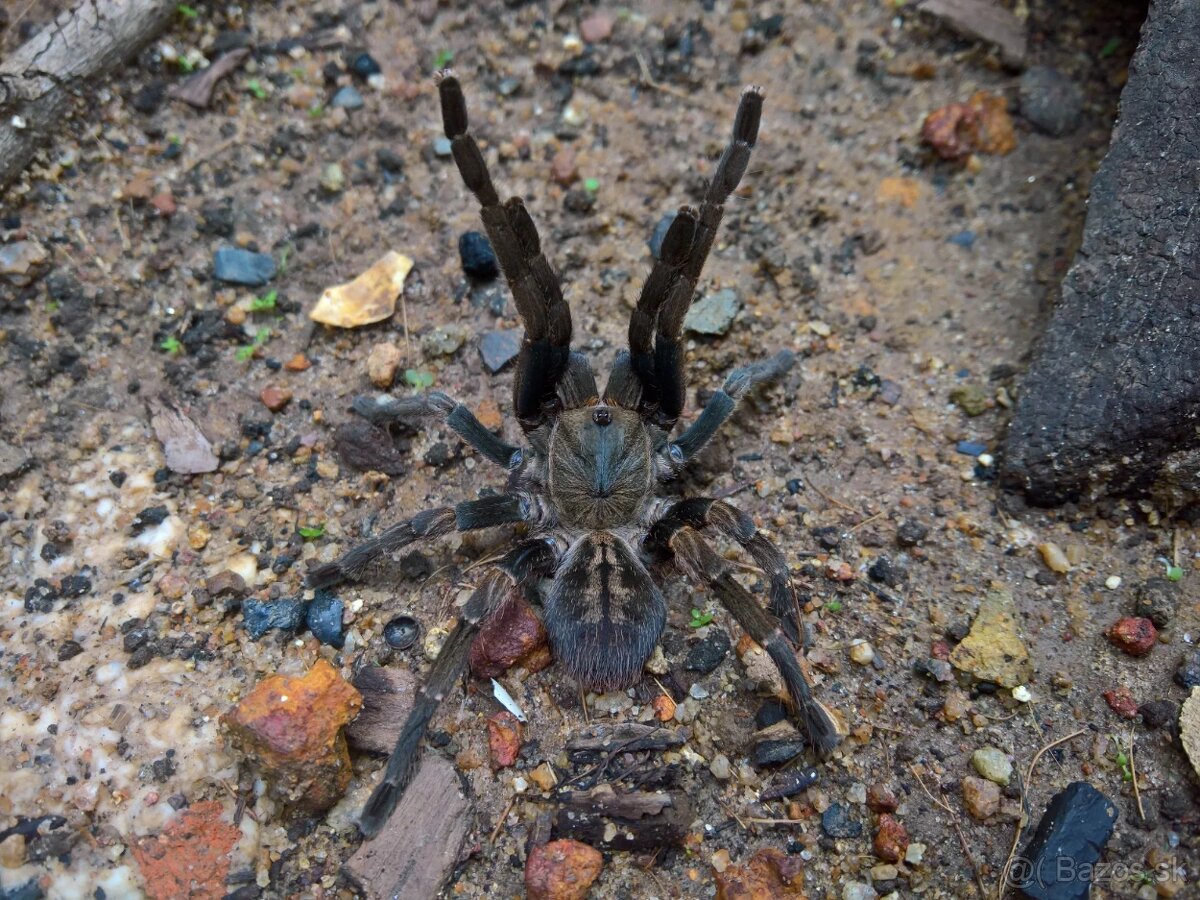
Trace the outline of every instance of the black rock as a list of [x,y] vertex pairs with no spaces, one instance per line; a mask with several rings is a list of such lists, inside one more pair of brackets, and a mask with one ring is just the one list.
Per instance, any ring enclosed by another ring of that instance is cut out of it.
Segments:
[[520,350],[522,333],[521,329],[507,329],[487,332],[482,336],[479,347],[479,351],[485,366],[491,374],[495,374],[501,371],[516,358]]
[[835,803],[830,805],[822,815],[821,821],[822,829],[827,836],[833,838],[856,838],[862,835],[863,829],[863,822],[852,818],[848,809],[840,804]]
[[791,495],[795,495],[801,492],[804,488],[804,484],[802,480],[798,478],[791,478],[786,483],[786,488]]
[[1181,686],[1189,689],[1200,686],[1200,650],[1188,653],[1181,661],[1175,673],[1175,680]]
[[836,550],[840,544],[841,538],[841,529],[834,526],[827,526],[812,529],[811,534],[816,538],[818,543],[823,549],[830,550]]
[[879,556],[872,563],[868,569],[868,574],[871,580],[881,583],[893,588],[900,587],[903,581],[903,572],[893,564],[892,560],[887,556]]
[[657,261],[660,257],[661,249],[667,233],[676,216],[676,212],[672,211],[664,215],[655,226],[648,242],[648,246],[653,257]]
[[1155,700],[1143,704],[1138,710],[1147,728],[1156,729],[1173,724],[1178,718],[1179,708],[1177,704],[1169,700]]
[[378,471],[390,475],[401,475],[407,468],[406,458],[399,452],[391,435],[383,429],[358,418],[340,427],[335,433],[335,442],[340,458],[348,465],[360,471]]
[[755,715],[755,727],[759,730],[765,729],[787,718],[788,714],[786,706],[780,701],[776,699],[768,699],[762,703]]
[[689,648],[685,661],[684,668],[689,671],[697,672],[703,675],[709,674],[719,666],[731,648],[731,642],[729,636],[723,629],[712,627],[709,634],[702,640],[694,644]]
[[83,646],[75,640],[65,640],[59,647],[57,657],[59,661],[65,661],[75,657],[84,652]]
[[1134,615],[1150,619],[1160,629],[1168,626],[1175,614],[1177,602],[1178,586],[1165,578],[1155,577],[1142,582],[1136,589]]
[[343,624],[344,602],[327,590],[318,590],[307,608],[306,621],[309,631],[322,643],[341,649],[345,641],[345,632]]
[[423,458],[426,463],[435,468],[445,468],[453,462],[454,457],[448,444],[444,442],[437,442],[426,452]]
[[383,631],[383,637],[388,646],[396,650],[403,650],[409,648],[416,640],[419,633],[419,624],[411,617],[402,615],[394,618],[385,624]]
[[772,783],[763,790],[760,795],[760,800],[765,801],[790,797],[813,786],[820,779],[817,769],[809,767],[783,773],[775,778]]
[[911,547],[915,546],[925,539],[929,533],[929,527],[919,522],[912,520],[907,520],[898,527],[895,539],[900,547]]
[[804,739],[796,738],[794,739],[771,739],[760,741],[754,748],[752,758],[753,765],[757,767],[765,767],[781,765],[794,759],[803,753],[806,746]]
[[27,612],[36,613],[47,613],[53,610],[55,600],[61,599],[58,591],[47,580],[40,578],[35,580],[34,585],[26,590],[24,598],[24,607]]
[[151,115],[157,112],[166,98],[167,86],[165,82],[156,80],[138,90],[131,99],[131,104],[135,110],[146,115]]
[[132,521],[130,526],[131,534],[135,536],[139,535],[147,529],[161,524],[170,514],[166,506],[154,506],[145,508],[138,513]]
[[78,597],[91,593],[93,587],[92,582],[89,578],[83,575],[70,575],[62,578],[60,584],[60,595],[71,598]]
[[463,270],[469,277],[481,280],[490,280],[496,278],[500,271],[495,253],[486,235],[476,231],[468,231],[459,236],[458,247]]
[[376,159],[381,169],[386,172],[393,175],[402,173],[404,166],[403,158],[394,151],[388,148],[381,148],[376,151]]
[[297,631],[305,619],[306,605],[301,599],[287,598],[273,601],[248,600],[243,603],[243,625],[252,639],[258,640],[269,630],[280,629],[287,631]]
[[1079,86],[1056,69],[1042,66],[1035,66],[1028,69],[1021,77],[1019,86],[1021,115],[1040,130],[1053,136],[1062,136],[1074,131],[1079,122],[1083,101],[1083,92]]
[[214,256],[214,277],[219,281],[250,286],[262,286],[269,282],[276,274],[276,264],[272,256],[241,249],[225,247],[217,250]]
[[364,80],[373,75],[380,74],[382,71],[378,63],[369,53],[363,52],[354,57],[350,65],[350,69],[355,75]]
[[1114,828],[1118,815],[1116,806],[1103,794],[1086,782],[1074,782],[1052,798],[1021,858],[1025,862],[1015,874],[1014,883],[1030,900],[1087,900],[1090,892],[1090,877]]

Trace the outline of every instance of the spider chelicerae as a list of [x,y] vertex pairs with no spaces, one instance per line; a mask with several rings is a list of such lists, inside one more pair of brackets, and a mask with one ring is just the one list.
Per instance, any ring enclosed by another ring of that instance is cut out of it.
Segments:
[[[386,823],[414,773],[422,739],[439,704],[464,672],[471,641],[489,615],[531,587],[541,596],[544,621],[556,660],[583,688],[605,692],[636,684],[666,624],[667,605],[649,570],[677,566],[694,584],[707,587],[777,665],[813,749],[825,755],[841,740],[835,718],[813,696],[797,658],[794,618],[796,603],[785,558],[758,530],[749,517],[724,500],[707,498],[673,500],[656,495],[658,484],[675,476],[710,440],[753,386],[778,378],[795,363],[790,350],[732,372],[689,427],[671,437],[686,402],[682,326],[728,199],[745,173],[758,133],[764,93],[753,86],[742,93],[730,141],[722,154],[699,209],[683,206],[672,222],[631,317],[627,350],[619,353],[602,392],[586,357],[570,349],[573,322],[559,282],[542,250],[536,228],[520,197],[501,202],[469,126],[464,95],[456,75],[446,70],[437,78],[444,126],[462,180],[480,202],[482,220],[509,285],[525,332],[515,371],[512,403],[528,446],[514,447],[484,428],[468,409],[438,391],[410,398],[357,398],[355,411],[378,423],[439,419],[480,454],[509,473],[505,493],[419,513],[309,573],[309,586],[322,587],[363,577],[370,563],[413,543],[452,533],[522,523],[527,535],[482,575],[436,660],[401,731],[382,778],[360,816],[360,831],[371,837]],[[705,531],[737,542],[750,556],[768,581],[769,613],[734,576],[734,568],[705,540]]]

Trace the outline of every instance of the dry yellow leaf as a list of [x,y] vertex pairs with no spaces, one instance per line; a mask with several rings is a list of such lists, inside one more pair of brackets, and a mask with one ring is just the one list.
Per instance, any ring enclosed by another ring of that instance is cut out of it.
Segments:
[[413,259],[390,250],[386,255],[352,281],[326,289],[310,314],[314,321],[336,327],[353,328],[381,321],[392,315],[408,274],[413,266]]

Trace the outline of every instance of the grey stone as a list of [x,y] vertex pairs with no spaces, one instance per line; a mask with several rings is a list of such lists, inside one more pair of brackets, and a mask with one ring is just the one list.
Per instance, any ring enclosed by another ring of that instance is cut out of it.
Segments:
[[485,366],[491,374],[495,374],[501,371],[515,359],[520,350],[522,333],[521,329],[508,329],[486,332],[480,340],[479,351]]
[[741,309],[742,303],[734,289],[727,288],[711,294],[704,295],[691,306],[684,320],[684,328],[691,332],[704,335],[722,335],[727,332]]

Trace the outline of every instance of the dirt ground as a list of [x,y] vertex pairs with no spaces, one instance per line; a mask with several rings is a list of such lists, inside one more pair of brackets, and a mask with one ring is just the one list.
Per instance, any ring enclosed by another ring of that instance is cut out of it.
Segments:
[[[0,278],[0,437],[10,460],[0,482],[3,612],[0,622],[0,832],[45,815],[66,822],[0,843],[2,896],[138,896],[155,864],[133,858],[182,808],[216,800],[225,823],[248,788],[226,884],[196,887],[192,896],[352,897],[342,866],[360,842],[352,822],[377,777],[379,758],[355,751],[351,789],[331,813],[306,820],[277,808],[224,744],[217,719],[265,675],[304,672],[320,657],[343,669],[376,662],[427,672],[423,650],[389,651],[382,625],[407,612],[427,631],[451,624],[454,597],[505,535],[489,532],[420,547],[416,579],[391,565],[365,583],[342,588],[349,638],[340,652],[305,632],[250,639],[237,606],[196,591],[211,576],[236,567],[257,599],[300,596],[305,569],[413,511],[475,497],[503,477],[437,427],[405,442],[405,472],[391,479],[345,466],[332,440],[355,395],[368,392],[367,356],[382,343],[401,349],[399,392],[407,369],[473,408],[498,406],[511,441],[511,370],[489,376],[476,349],[481,334],[518,326],[506,287],[468,283],[455,248],[459,234],[479,227],[476,205],[435,145],[441,127],[431,73],[452,54],[497,183],[527,200],[572,307],[577,344],[604,370],[624,343],[629,311],[651,262],[646,240],[663,214],[697,198],[723,144],[742,85],[763,84],[767,97],[760,143],[704,274],[702,293],[733,287],[744,306],[724,337],[689,336],[690,416],[731,367],[788,346],[802,359],[787,381],[751,400],[673,492],[729,495],[785,550],[807,609],[819,695],[845,717],[851,735],[795,802],[758,800],[772,773],[750,765],[757,697],[735,652],[707,676],[682,671],[689,644],[723,628],[737,645],[741,629],[704,593],[674,581],[664,655],[691,694],[675,785],[696,804],[692,840],[654,854],[608,853],[592,897],[713,897],[715,872],[770,847],[803,859],[807,896],[994,897],[1014,836],[1015,779],[998,814],[980,823],[965,810],[962,787],[976,749],[999,747],[1022,774],[1041,745],[1082,732],[1041,757],[1026,796],[1033,819],[1068,782],[1086,780],[1113,800],[1120,817],[1104,858],[1122,867],[1093,897],[1170,896],[1145,873],[1174,864],[1198,897],[1200,816],[1193,774],[1171,731],[1117,716],[1102,694],[1125,685],[1138,703],[1185,698],[1172,676],[1196,631],[1195,532],[1134,501],[1036,511],[997,497],[991,467],[955,450],[961,440],[996,449],[1040,324],[1076,248],[1091,176],[1105,151],[1143,8],[1126,4],[1026,2],[1031,62],[1058,67],[1084,89],[1082,125],[1069,136],[1046,137],[1016,116],[1016,149],[964,166],[936,161],[918,137],[926,113],[983,89],[1015,99],[1017,80],[986,53],[898,3],[707,3],[613,8],[613,33],[579,53],[580,21],[593,10],[572,4],[298,3],[197,9],[94,95],[3,203],[3,241],[36,240],[51,253],[51,269],[23,287]],[[505,682],[530,717],[516,769],[489,770],[485,719],[500,708],[483,682],[450,696],[432,726],[469,783],[473,829],[446,896],[520,896],[527,834],[542,801],[513,785],[545,760],[570,778],[563,740],[583,723],[644,716],[642,693],[582,699],[552,668]],[[1033,663],[1029,703],[956,674],[940,682],[929,663],[964,637],[984,595],[998,585],[1012,593]],[[314,326],[307,315],[324,288],[354,277],[391,249],[416,261],[396,316],[353,331]],[[259,49],[201,111],[141,93],[184,77],[175,61],[243,29]],[[1104,636],[1166,559],[1184,568],[1179,609],[1148,656],[1122,655]],[[208,475],[172,474],[150,424],[150,404],[165,396],[187,410],[223,457]],[[919,860],[880,870],[864,787],[888,785]],[[214,281],[213,252],[234,244],[274,255],[274,308],[245,312],[266,291]],[[8,51],[51,10],[12,2],[0,47]],[[861,837],[830,837],[820,813],[837,802],[862,826]],[[379,61],[383,84],[371,87],[345,70],[362,49]],[[428,334],[453,324],[467,340],[448,357],[431,352]],[[552,178],[552,158],[571,150],[579,180],[569,188]],[[987,402],[973,418],[949,397],[966,385]],[[1036,545],[1063,547],[1071,571],[1051,572]],[[292,401],[273,414],[259,397],[266,386],[290,390]],[[332,93],[353,83],[363,108],[333,109]],[[868,572],[884,556],[895,570],[889,586]],[[873,663],[851,660],[854,640],[872,644]],[[707,630],[691,628],[691,607],[714,612]],[[304,372],[281,366],[299,353],[312,363]],[[732,764],[724,780],[709,765],[720,754]],[[315,47],[277,43],[321,33]]]

